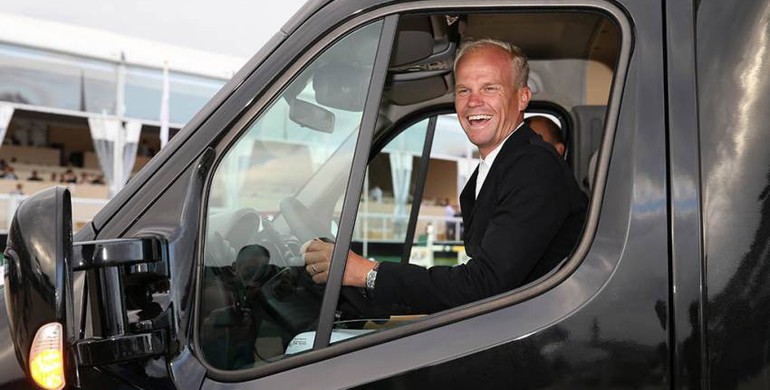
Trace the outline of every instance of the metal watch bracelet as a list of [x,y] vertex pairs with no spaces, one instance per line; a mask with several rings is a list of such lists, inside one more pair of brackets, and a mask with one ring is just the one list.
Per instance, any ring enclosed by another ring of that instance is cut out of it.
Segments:
[[365,280],[365,286],[367,290],[372,291],[374,290],[376,281],[377,273],[380,264],[379,262],[375,262],[374,266],[371,270],[367,272]]

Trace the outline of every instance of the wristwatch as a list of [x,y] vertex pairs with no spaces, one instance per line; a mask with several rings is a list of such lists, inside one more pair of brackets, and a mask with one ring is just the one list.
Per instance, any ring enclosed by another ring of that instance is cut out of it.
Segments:
[[371,270],[367,272],[365,280],[365,287],[369,292],[373,292],[374,291],[377,274],[377,271],[380,264],[380,262],[376,262]]

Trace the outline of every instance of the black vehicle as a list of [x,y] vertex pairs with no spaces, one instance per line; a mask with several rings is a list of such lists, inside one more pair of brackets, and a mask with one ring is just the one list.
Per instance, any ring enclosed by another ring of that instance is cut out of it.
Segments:
[[[72,236],[68,191],[52,187],[24,201],[13,220],[5,256],[5,319],[0,320],[0,389],[34,388],[26,376],[37,376],[54,388],[177,389],[371,388],[660,389],[765,389],[770,381],[770,173],[770,145],[765,128],[770,121],[770,1],[509,0],[451,1],[318,0],[309,2],[171,141],[89,224]],[[466,139],[453,138],[453,57],[461,40],[485,36],[508,40],[522,47],[531,59],[532,113],[547,113],[559,121],[568,141],[567,158],[592,201],[582,237],[571,256],[545,277],[517,290],[432,315],[392,318],[373,311],[358,290],[340,287],[347,249],[381,254],[364,239],[387,230],[398,261],[410,261],[433,176],[444,169],[430,162]],[[319,235],[337,241],[328,284],[315,286],[302,270],[299,245]],[[377,169],[393,178],[395,204],[411,204],[386,222],[372,220],[366,190]]]

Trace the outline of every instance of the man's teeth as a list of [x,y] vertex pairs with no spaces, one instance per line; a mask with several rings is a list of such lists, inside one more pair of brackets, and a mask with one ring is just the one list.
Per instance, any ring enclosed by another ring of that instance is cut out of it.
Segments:
[[472,121],[479,120],[487,120],[491,119],[492,116],[490,115],[472,115],[468,117],[468,120]]

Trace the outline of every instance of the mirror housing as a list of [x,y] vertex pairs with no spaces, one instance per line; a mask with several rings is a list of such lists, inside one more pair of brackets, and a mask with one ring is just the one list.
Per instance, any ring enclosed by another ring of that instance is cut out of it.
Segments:
[[73,339],[73,330],[65,325],[73,323],[71,306],[72,298],[71,278],[67,278],[67,270],[72,251],[72,223],[70,193],[66,188],[57,186],[39,192],[29,197],[20,204],[15,213],[9,230],[6,248],[4,254],[7,264],[7,271],[5,275],[5,297],[7,305],[12,339],[18,360],[26,371],[29,366],[29,353],[35,334],[40,327],[51,322],[57,322],[63,325],[65,343]]

